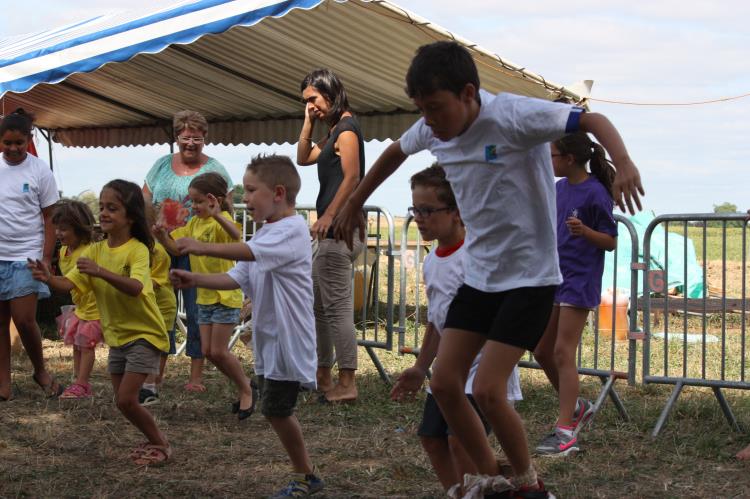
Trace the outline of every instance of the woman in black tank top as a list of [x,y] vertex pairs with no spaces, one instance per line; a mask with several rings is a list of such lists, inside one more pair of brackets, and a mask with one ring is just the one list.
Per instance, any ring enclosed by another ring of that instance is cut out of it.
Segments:
[[[334,241],[332,231],[333,219],[364,175],[364,141],[358,122],[351,112],[344,87],[334,73],[326,69],[318,69],[307,75],[301,83],[300,88],[305,106],[304,122],[297,147],[297,163],[302,166],[316,164],[320,186],[316,202],[317,220],[312,227],[312,236],[318,240],[318,248],[313,261],[313,276],[318,358],[317,380],[322,402],[353,401],[358,397],[354,374],[357,367],[357,343],[353,319],[352,286],[351,271],[353,263],[362,247],[362,242],[356,241],[351,251],[343,241]],[[317,143],[312,142],[313,129],[318,122],[325,127],[326,137]],[[333,384],[332,369],[334,362],[338,364],[339,378],[337,384]]]

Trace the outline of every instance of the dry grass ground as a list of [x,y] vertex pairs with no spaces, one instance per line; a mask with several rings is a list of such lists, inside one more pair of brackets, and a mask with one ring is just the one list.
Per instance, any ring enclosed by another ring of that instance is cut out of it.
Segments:
[[[224,377],[211,368],[206,372],[207,394],[187,394],[181,390],[189,366],[184,358],[171,361],[160,404],[151,408],[175,448],[175,460],[162,468],[138,468],[131,464],[126,455],[143,438],[115,409],[105,366],[106,348],[100,351],[94,380],[96,399],[82,403],[45,400],[31,379],[27,360],[14,360],[15,400],[0,404],[0,497],[263,497],[278,488],[287,478],[288,464],[283,450],[266,422],[257,414],[241,424],[228,412],[233,393]],[[609,402],[582,436],[583,453],[564,460],[537,460],[537,465],[551,490],[560,498],[689,497],[747,497],[750,492],[750,465],[737,462],[732,457],[750,438],[731,432],[709,390],[686,389],[661,436],[655,440],[648,435],[669,393],[669,387],[631,387],[618,383],[619,391],[632,418],[630,422],[622,422]],[[388,387],[378,378],[373,365],[361,350],[360,401],[354,405],[320,406],[312,395],[300,397],[298,412],[311,454],[328,483],[322,498],[441,497],[441,493],[415,435],[423,398],[398,405],[387,400]],[[521,370],[525,399],[518,407],[527,424],[532,446],[553,423],[554,395],[539,371]],[[51,367],[62,379],[71,369],[70,351],[58,342],[45,340],[45,352]],[[729,399],[742,423],[750,426],[750,398],[743,392],[728,392]],[[411,363],[412,359],[381,352],[381,358],[389,371],[394,373]],[[593,399],[598,392],[598,381],[583,380],[583,393]],[[250,351],[242,346],[236,348],[246,366],[252,363]]]

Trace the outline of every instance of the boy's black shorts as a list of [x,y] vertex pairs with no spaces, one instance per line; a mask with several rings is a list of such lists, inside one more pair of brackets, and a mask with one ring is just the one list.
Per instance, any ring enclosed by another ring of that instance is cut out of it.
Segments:
[[[423,415],[417,434],[422,437],[447,438],[452,433],[436,401],[431,393],[428,393],[424,404]],[[467,394],[466,395],[474,409],[479,416],[485,429],[485,433],[489,434],[491,429],[488,423],[484,418],[473,397]]]
[[530,287],[520,288],[499,292],[484,292],[464,284],[458,290],[448,310],[444,328],[459,329],[479,333],[491,340],[533,351],[541,338],[547,325],[552,309],[556,286]]
[[260,394],[261,412],[265,417],[276,417],[280,418],[292,416],[295,408],[299,391],[300,383],[295,381],[280,381],[271,379],[267,379],[260,374],[257,379]]

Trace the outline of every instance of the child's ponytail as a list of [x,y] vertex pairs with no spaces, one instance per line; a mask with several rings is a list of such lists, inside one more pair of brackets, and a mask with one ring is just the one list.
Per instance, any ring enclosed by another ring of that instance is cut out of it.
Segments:
[[615,174],[614,168],[612,164],[606,157],[606,153],[603,147],[599,144],[591,140],[586,132],[579,131],[567,135],[554,142],[555,146],[561,154],[569,154],[573,156],[575,163],[584,168],[587,163],[589,163],[591,174],[593,174],[612,196],[612,186]]
[[613,165],[606,157],[606,153],[603,147],[599,144],[592,141],[592,154],[589,163],[590,171],[608,191],[612,195],[612,186],[615,175],[615,171]]

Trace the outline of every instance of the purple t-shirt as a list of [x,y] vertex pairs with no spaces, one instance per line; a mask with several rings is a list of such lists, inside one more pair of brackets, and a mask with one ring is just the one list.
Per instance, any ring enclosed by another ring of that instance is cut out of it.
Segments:
[[558,288],[555,298],[555,303],[566,303],[585,308],[594,308],[601,302],[601,282],[604,265],[604,250],[597,248],[581,236],[572,236],[565,223],[567,218],[574,216],[591,229],[617,237],[617,224],[613,217],[613,200],[606,188],[591,174],[588,179],[579,184],[570,184],[565,177],[556,183],[557,209],[557,239],[560,268],[564,281]]

